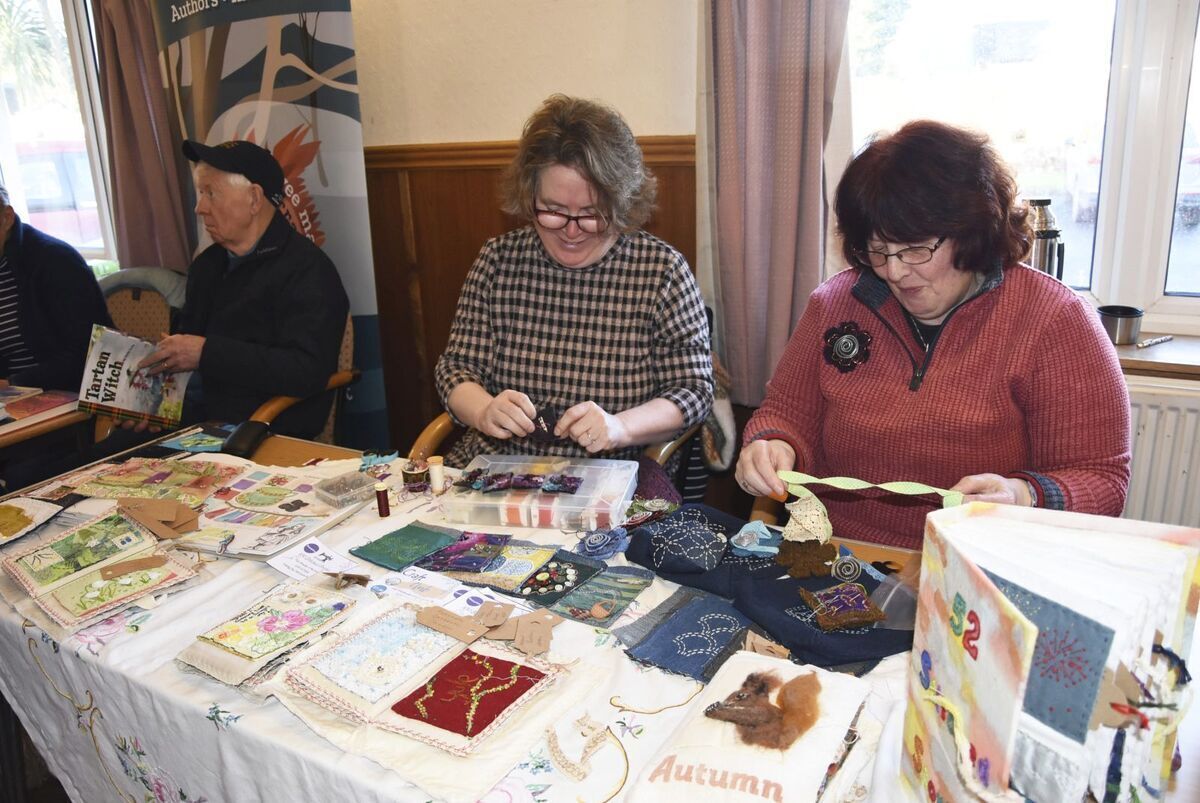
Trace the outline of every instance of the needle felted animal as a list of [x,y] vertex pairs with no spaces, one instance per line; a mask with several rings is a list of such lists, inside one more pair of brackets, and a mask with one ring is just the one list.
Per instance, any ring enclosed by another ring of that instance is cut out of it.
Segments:
[[[783,750],[787,749],[816,722],[819,716],[818,698],[820,691],[820,682],[815,672],[798,676],[781,686],[781,680],[773,673],[754,672],[748,675],[739,689],[731,694],[723,701],[711,704],[705,710],[705,716],[719,720],[734,723],[743,742],[747,744]],[[776,688],[780,688],[774,704],[770,700],[770,695]]]

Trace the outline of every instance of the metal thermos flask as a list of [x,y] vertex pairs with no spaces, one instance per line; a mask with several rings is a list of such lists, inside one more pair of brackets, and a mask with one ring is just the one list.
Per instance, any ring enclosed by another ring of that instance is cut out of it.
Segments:
[[1029,219],[1035,237],[1029,262],[1031,266],[1062,281],[1063,275],[1063,262],[1066,244],[1060,241],[1061,232],[1057,227],[1055,219],[1050,209],[1051,200],[1047,198],[1028,199]]

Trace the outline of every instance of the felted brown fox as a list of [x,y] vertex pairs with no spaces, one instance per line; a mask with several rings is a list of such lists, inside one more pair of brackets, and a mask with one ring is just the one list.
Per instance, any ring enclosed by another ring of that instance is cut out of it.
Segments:
[[[711,704],[704,710],[707,717],[734,723],[743,742],[747,744],[783,750],[788,748],[816,722],[819,716],[818,698],[820,691],[820,683],[816,673],[799,675],[781,686],[781,680],[773,673],[756,672],[748,675],[741,687],[723,701]],[[775,703],[770,702],[770,693],[779,687]]]

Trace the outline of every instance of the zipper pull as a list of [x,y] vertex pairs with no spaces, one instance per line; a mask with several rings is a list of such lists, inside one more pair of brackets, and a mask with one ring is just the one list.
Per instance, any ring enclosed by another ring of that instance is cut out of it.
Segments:
[[918,390],[922,382],[924,366],[916,368],[909,385],[909,390],[913,392]]

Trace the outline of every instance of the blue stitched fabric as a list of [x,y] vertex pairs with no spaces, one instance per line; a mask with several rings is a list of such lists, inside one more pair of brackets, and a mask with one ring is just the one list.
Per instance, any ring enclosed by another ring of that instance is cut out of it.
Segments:
[[[788,577],[777,579],[743,577],[738,582],[733,596],[735,608],[766,630],[771,637],[792,651],[793,657],[801,662],[826,667],[876,659],[911,649],[913,632],[876,627],[861,627],[827,633],[820,629],[811,610],[799,596],[799,589],[817,590],[836,584],[837,580],[831,577],[813,578],[799,580]],[[859,579],[869,594],[879,584],[865,573]]]
[[[657,569],[651,560],[650,536],[639,528],[634,532],[627,558],[631,561],[655,570],[659,577],[732,600],[735,608],[767,632],[769,636],[792,651],[800,661],[826,667],[877,659],[912,648],[912,632],[878,627],[864,627],[826,633],[817,626],[811,610],[799,596],[798,589],[820,590],[840,582],[830,576],[798,580],[784,576],[787,572],[770,557],[740,557],[730,550],[715,568],[701,572],[679,572]],[[685,506],[698,510],[709,520],[732,535],[747,522],[703,505]],[[864,571],[858,580],[870,594],[879,585],[874,572]]]
[[[785,574],[786,569],[776,564],[773,556],[737,556],[731,550],[727,551],[720,562],[713,569],[698,572],[692,567],[679,571],[655,566],[651,547],[652,535],[648,529],[652,524],[633,530],[629,549],[625,553],[628,560],[651,569],[662,578],[690,587],[706,591],[729,599],[733,598],[735,586],[744,578],[773,578]],[[712,526],[721,528],[725,533],[737,533],[747,522],[704,505],[688,505],[680,510],[697,510]]]
[[1055,730],[1081,744],[1087,736],[1090,718],[1114,635],[1111,629],[1096,621],[984,569],[987,575],[1013,604],[1039,628],[1027,687],[1023,703],[1024,711]]
[[627,652],[635,660],[656,666],[668,671],[702,681],[711,676],[717,667],[711,665],[716,661],[722,661],[729,655],[727,648],[735,638],[739,638],[752,623],[726,600],[711,596],[705,596],[691,601],[677,611]]
[[739,520],[704,505],[688,504],[661,520],[636,528],[631,534],[630,546],[626,553],[628,559],[661,573],[692,574],[706,572],[716,568],[726,554],[729,536],[737,532],[743,524]]

